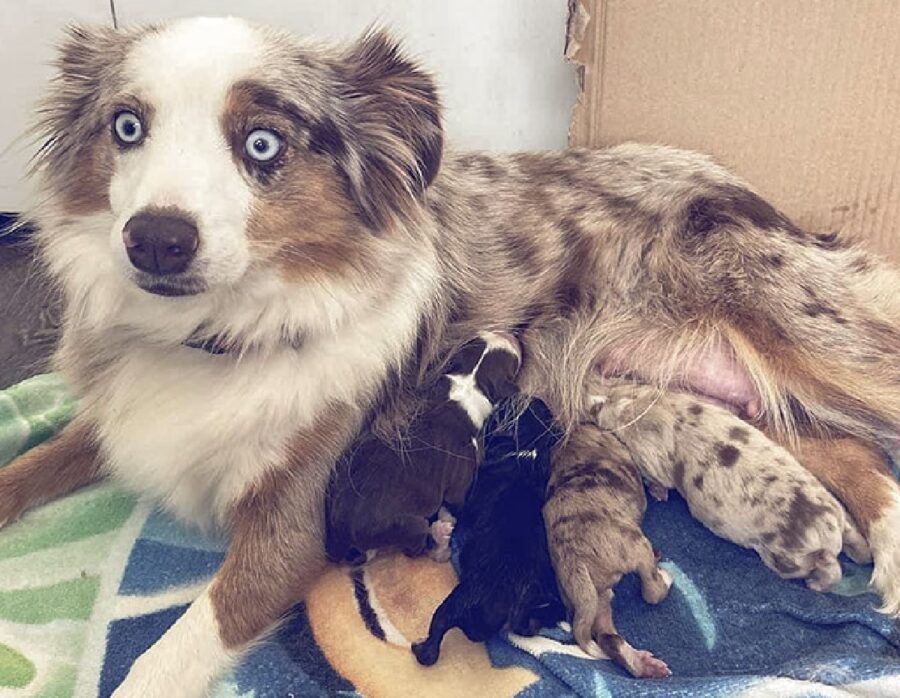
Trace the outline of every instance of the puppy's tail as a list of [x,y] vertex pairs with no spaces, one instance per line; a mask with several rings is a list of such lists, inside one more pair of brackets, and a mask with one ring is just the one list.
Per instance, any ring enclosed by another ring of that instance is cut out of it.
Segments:
[[598,658],[603,656],[600,648],[594,640],[592,634],[595,619],[599,608],[597,592],[586,565],[580,561],[574,559],[565,561],[557,566],[558,579],[563,595],[573,614],[572,627],[573,636],[581,649],[591,656]]

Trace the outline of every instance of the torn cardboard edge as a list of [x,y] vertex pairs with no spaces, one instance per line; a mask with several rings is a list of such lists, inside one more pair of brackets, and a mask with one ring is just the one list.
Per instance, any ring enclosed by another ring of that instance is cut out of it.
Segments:
[[[568,16],[566,29],[565,56],[566,61],[575,67],[579,93],[573,106],[568,134],[569,146],[582,146],[590,144],[590,100],[586,94],[586,89],[594,78],[595,60],[595,52],[602,49],[603,3],[596,4],[589,0],[568,0]],[[599,88],[593,93],[602,93],[602,74],[599,80]],[[602,72],[602,66],[597,66],[598,72]]]
[[900,263],[900,119],[900,72],[894,69],[900,60],[900,13],[892,0],[848,4],[845,0],[819,0],[813,12],[803,3],[766,0],[750,3],[737,0],[568,0],[565,57],[576,70],[579,88],[569,123],[569,145],[597,148],[628,141],[664,144],[706,153],[751,184],[762,195],[806,230],[835,232],[866,241],[872,250]]

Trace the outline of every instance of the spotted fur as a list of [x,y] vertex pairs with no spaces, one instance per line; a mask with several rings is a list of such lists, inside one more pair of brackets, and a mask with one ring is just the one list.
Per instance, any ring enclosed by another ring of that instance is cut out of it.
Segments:
[[[733,402],[782,439],[802,426],[874,441],[900,423],[900,310],[896,273],[853,242],[798,229],[744,183],[704,156],[664,147],[627,144],[603,150],[513,154],[463,153],[444,147],[436,81],[381,31],[342,46],[320,44],[235,19],[191,19],[121,30],[79,27],[67,34],[39,117],[33,216],[43,257],[67,300],[58,364],[81,398],[80,422],[96,443],[98,469],[159,500],[184,519],[232,529],[230,555],[207,596],[224,645],[190,681],[176,672],[127,679],[118,695],[196,694],[303,593],[322,566],[323,491],[333,464],[362,427],[383,438],[399,438],[414,411],[416,391],[440,374],[447,356],[480,330],[516,331],[525,355],[520,381],[526,392],[544,398],[565,427],[577,424],[585,380],[600,362],[606,371],[631,373],[654,385],[678,383]],[[881,476],[865,482],[880,498],[853,497],[857,480],[831,478],[874,548],[876,586],[888,611],[900,612],[900,539],[894,532],[900,488]],[[133,267],[123,243],[123,226],[146,209],[177,212],[197,226],[199,243],[188,268],[158,279]],[[160,665],[211,628],[205,611],[177,624],[151,652]],[[241,150],[251,127],[278,133],[283,149],[265,166]],[[116,141],[111,124],[124,109],[143,121],[145,137],[133,147]],[[34,496],[14,503],[0,496],[0,520],[59,489],[18,488]],[[4,468],[0,481],[20,480],[36,466],[32,459]],[[229,351],[211,354],[196,347],[212,343]]]
[[665,490],[674,488],[685,498],[692,515],[721,537],[757,551],[767,566],[784,578],[805,578],[810,587],[823,592],[841,579],[841,569],[836,556],[845,548],[860,563],[870,557],[863,538],[838,501],[789,452],[769,440],[763,433],[720,406],[698,402],[695,396],[674,392],[662,392],[649,386],[617,381],[595,381],[590,388],[597,424],[625,447],[644,478]]
[[600,657],[600,649],[637,677],[664,677],[670,673],[665,663],[645,651],[634,650],[619,634],[613,622],[611,604],[614,587],[626,573],[637,572],[641,580],[643,597],[648,603],[657,604],[668,594],[671,581],[666,572],[658,567],[654,551],[640,528],[647,502],[640,474],[623,445],[595,424],[585,422],[576,426],[565,443],[554,452],[552,470],[543,511],[550,554],[564,600],[573,615],[572,630],[578,645],[589,654]]

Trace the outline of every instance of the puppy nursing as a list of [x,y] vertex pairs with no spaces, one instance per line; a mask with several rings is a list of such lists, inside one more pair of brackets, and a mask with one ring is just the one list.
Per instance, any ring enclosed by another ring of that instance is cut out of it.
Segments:
[[685,499],[693,516],[721,537],[757,551],[767,566],[784,578],[805,578],[809,588],[824,592],[842,577],[837,557],[843,548],[857,562],[871,559],[866,543],[840,504],[809,471],[799,464],[788,452],[724,408],[698,401],[691,395],[658,391],[650,386],[599,381],[592,386],[593,411],[598,425],[623,446],[652,488],[675,488]]
[[599,648],[636,677],[664,677],[670,674],[667,665],[647,651],[636,650],[623,639],[614,626],[611,605],[614,587],[626,573],[637,572],[641,579],[643,597],[649,603],[658,603],[667,595],[672,579],[658,565],[653,549],[640,528],[646,506],[643,483],[627,452],[617,441],[594,424],[584,423],[577,426],[565,444],[554,456],[552,473],[543,510],[550,552],[565,602],[573,612],[573,634],[580,647],[589,654],[600,657]]
[[552,425],[552,415],[543,403],[535,400],[516,422],[488,432],[485,462],[480,467],[460,517],[463,533],[459,554],[460,582],[434,613],[427,638],[413,645],[413,651],[420,664],[431,665],[437,661],[443,637],[451,628],[459,627],[470,641],[484,642],[504,628],[521,635],[533,635],[542,627],[555,625],[564,618],[565,610],[562,605],[548,551],[541,511],[550,470],[550,452],[559,435]]
[[407,443],[399,450],[373,436],[364,437],[335,468],[326,501],[327,532],[326,549],[333,561],[358,561],[367,550],[395,547],[410,555],[421,554],[431,542],[435,556],[446,559],[450,522],[445,518],[432,522],[444,502],[454,508],[461,506],[476,469],[481,429],[496,403],[517,390],[514,381],[520,365],[520,347],[513,336],[505,334],[484,333],[470,342],[452,359],[448,370],[424,397],[425,403],[420,416],[410,425]]

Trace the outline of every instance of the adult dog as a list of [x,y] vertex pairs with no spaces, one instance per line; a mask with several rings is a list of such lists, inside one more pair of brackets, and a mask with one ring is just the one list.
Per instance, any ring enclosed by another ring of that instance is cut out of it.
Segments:
[[0,521],[10,520],[29,507],[108,474],[161,501],[180,518],[231,529],[227,559],[206,591],[130,671],[117,696],[194,696],[297,601],[326,564],[323,546],[323,493],[333,463],[362,427],[386,432],[402,421],[406,392],[431,377],[454,348],[481,330],[516,330],[524,343],[523,387],[549,403],[565,425],[577,417],[585,376],[598,366],[662,385],[676,383],[741,410],[787,444],[849,509],[876,556],[874,583],[891,614],[900,611],[900,494],[875,443],[900,424],[900,299],[895,272],[835,235],[804,233],[737,179],[702,156],[666,148],[625,145],[607,150],[497,155],[444,152],[439,102],[432,78],[378,31],[344,47],[326,47],[233,19],[198,19],[126,30],[75,28],[65,40],[41,116],[35,216],[42,255],[66,294],[67,310],[57,363],[81,398],[80,414],[60,435],[0,470]]

